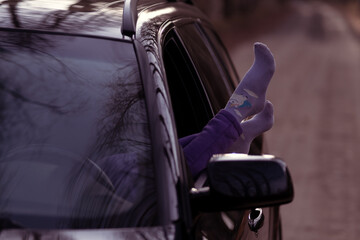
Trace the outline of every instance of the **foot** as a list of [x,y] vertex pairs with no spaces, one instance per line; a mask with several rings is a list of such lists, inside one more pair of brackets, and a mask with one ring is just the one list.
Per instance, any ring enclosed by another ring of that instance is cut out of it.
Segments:
[[255,59],[253,64],[247,73],[234,92],[226,106],[225,109],[231,112],[240,122],[244,119],[248,117],[258,113],[264,108],[266,93],[267,88],[275,70],[275,63],[274,58],[271,52],[265,44],[259,43],[255,43],[254,48],[255,55]]
[[247,154],[249,151],[251,143],[256,137],[267,131],[272,127],[274,122],[273,107],[272,103],[270,101],[266,101],[265,106],[261,112],[257,114],[252,118],[250,120],[244,121],[240,124],[243,131],[239,138],[231,148],[230,151],[238,152]]

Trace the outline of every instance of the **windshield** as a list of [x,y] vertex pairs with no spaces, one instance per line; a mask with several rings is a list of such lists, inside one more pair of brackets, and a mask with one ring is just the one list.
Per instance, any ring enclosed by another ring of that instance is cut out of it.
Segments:
[[116,41],[92,38],[23,32],[0,32],[0,223],[0,227],[61,228],[97,228],[143,226],[153,225],[156,211],[155,187],[148,125],[142,85],[132,44],[128,42]]

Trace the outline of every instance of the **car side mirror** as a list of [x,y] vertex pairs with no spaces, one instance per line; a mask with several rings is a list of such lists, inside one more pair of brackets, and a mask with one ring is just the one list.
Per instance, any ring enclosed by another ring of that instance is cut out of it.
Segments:
[[193,209],[204,212],[237,210],[242,209],[249,209],[259,207],[266,207],[274,205],[279,205],[291,202],[294,196],[293,186],[290,174],[285,163],[281,160],[271,155],[260,155],[258,156],[242,154],[219,154],[212,157],[208,165],[207,172],[207,186],[203,186],[198,188],[192,188],[190,192],[190,199]]

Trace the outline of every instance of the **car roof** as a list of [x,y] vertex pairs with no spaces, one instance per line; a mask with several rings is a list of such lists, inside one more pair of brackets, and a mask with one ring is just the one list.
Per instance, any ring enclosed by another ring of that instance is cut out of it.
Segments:
[[[112,0],[26,0],[22,1],[16,0],[8,0],[0,4],[0,28],[35,30],[57,32],[72,34],[81,34],[119,38],[123,37],[121,30],[123,19],[124,0],[120,0],[116,1]],[[139,0],[137,6],[138,12],[148,7],[158,5],[169,1],[164,0]]]

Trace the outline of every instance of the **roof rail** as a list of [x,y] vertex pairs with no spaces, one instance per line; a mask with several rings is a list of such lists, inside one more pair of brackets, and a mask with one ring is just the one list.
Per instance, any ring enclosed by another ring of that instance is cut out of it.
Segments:
[[123,15],[122,29],[121,30],[123,35],[127,36],[131,38],[135,35],[136,30],[137,14],[137,6],[138,0],[125,0],[124,4]]

